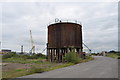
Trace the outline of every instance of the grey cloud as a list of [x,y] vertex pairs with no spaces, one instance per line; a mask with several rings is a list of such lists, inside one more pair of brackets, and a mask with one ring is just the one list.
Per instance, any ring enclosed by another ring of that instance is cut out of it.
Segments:
[[[96,3],[92,2],[88,3],[46,3],[14,3],[10,2],[12,3],[4,3],[3,6],[3,13],[2,17],[3,29],[2,28],[3,34],[3,41],[4,39],[3,45],[4,43],[3,48],[5,48],[9,47],[14,50],[19,51],[20,45],[24,45],[26,51],[30,51],[29,50],[31,47],[29,30],[30,30],[31,28],[33,37],[36,47],[36,48],[40,48],[40,50],[44,49],[47,41],[47,24],[48,26],[50,22],[54,22],[55,17],[56,18],[60,18],[62,20],[77,20],[82,22],[83,26],[83,41],[88,45],[94,49],[94,51],[99,51],[103,50],[101,48],[104,46],[104,49],[108,50],[113,48],[116,49],[117,39],[117,31],[117,17],[117,7],[116,3]],[[116,44],[111,43],[113,40]],[[101,37],[102,39],[99,38]]]

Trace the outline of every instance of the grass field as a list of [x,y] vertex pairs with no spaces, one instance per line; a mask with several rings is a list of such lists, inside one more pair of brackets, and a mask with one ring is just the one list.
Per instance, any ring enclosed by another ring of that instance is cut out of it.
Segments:
[[105,56],[113,58],[117,58],[120,57],[119,53],[109,53]]
[[[3,64],[2,69],[2,78],[13,78],[27,75],[35,73],[41,73],[43,72],[52,70],[65,67],[72,65],[76,65],[75,64],[70,62],[68,63],[52,63],[47,61],[45,57],[41,57],[33,59],[29,59],[25,57],[16,57],[16,54],[14,57],[6,58],[3,59],[4,66]],[[88,56],[87,55],[86,59],[82,59],[81,58],[80,63],[85,62],[89,62],[87,61],[93,60],[93,58]]]

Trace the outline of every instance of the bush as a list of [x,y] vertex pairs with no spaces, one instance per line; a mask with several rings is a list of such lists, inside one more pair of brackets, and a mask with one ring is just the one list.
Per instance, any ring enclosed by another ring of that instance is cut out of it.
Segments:
[[120,56],[117,58],[120,59]]
[[44,58],[42,59],[46,58],[46,56],[40,53],[36,54],[34,54],[30,56],[27,57],[27,59],[33,59]]
[[47,57],[44,55],[45,54],[39,53],[35,55],[38,57],[45,58]]
[[32,73],[41,73],[45,71],[45,69],[44,68],[40,68],[33,66],[29,71],[30,75]]
[[27,59],[31,56],[28,55],[18,55],[19,58]]
[[5,59],[17,56],[17,54],[13,52],[14,53],[11,52],[7,54],[4,54],[2,57],[2,59]]
[[15,57],[13,58],[17,58],[28,59],[36,59],[41,58],[45,59],[46,57],[46,56],[40,53],[38,54],[34,54],[30,56],[31,55],[24,55],[26,54],[22,55],[24,54],[19,55],[15,53],[11,52],[12,53],[5,54],[1,57],[4,59],[11,58]]
[[64,61],[75,63],[76,64],[80,62],[80,58],[79,55],[78,55],[74,52],[70,52],[66,54],[64,58],[66,60]]
[[117,53],[118,56],[120,56],[120,53]]

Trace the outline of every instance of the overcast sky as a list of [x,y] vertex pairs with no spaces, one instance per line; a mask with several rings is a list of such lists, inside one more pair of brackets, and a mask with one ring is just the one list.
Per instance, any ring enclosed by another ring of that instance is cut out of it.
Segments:
[[[62,21],[66,20],[71,21],[77,20],[77,21],[82,23],[83,37],[83,41],[91,50],[92,48],[92,52],[97,52],[114,50],[118,50],[118,3],[116,2],[9,2],[7,3],[2,3],[2,13],[2,49],[10,49],[13,51],[20,51],[20,46],[23,45],[24,45],[24,50],[28,52],[31,48],[30,35],[29,30],[31,29],[34,42],[35,42],[36,50],[38,52],[42,52],[42,50],[46,47],[47,39],[47,25],[51,24],[49,23],[54,23],[56,17],[57,18],[62,20]],[[82,50],[87,51],[86,47]]]

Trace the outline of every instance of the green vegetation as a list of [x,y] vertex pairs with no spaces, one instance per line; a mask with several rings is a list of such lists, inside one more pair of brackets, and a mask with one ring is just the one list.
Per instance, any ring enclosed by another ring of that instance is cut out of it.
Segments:
[[29,63],[40,63],[44,62],[44,61],[46,58],[46,56],[40,53],[39,54],[35,54],[30,56],[31,55],[18,55],[14,53],[8,53],[10,54],[6,54],[2,56],[3,61],[2,59],[2,61],[6,63],[20,63],[24,64]]
[[3,78],[13,78],[27,75],[35,73],[41,73],[43,72],[52,70],[65,67],[73,65],[77,63],[88,62],[88,61],[93,60],[93,58],[89,56],[86,56],[86,59],[82,59],[78,57],[78,56],[75,52],[71,52],[66,55],[65,56],[65,60],[68,62],[62,63],[53,63],[49,62],[46,60],[46,56],[42,54],[35,54],[30,56],[28,55],[18,55],[14,53],[3,55],[2,59],[3,63],[7,63],[7,64],[3,66],[3,70],[2,75]]
[[80,63],[87,62],[93,60],[94,60],[94,58],[90,56],[86,56],[86,59],[82,59],[80,62]]
[[66,62],[70,62],[74,64],[85,62],[87,62],[94,59],[94,58],[91,57],[91,55],[87,56],[83,55],[81,59],[80,56],[80,55],[76,53],[74,48],[72,48],[72,51],[66,54],[64,58],[64,59]]
[[106,57],[107,55],[107,57],[116,58],[120,59],[120,53],[107,53]]
[[81,58],[78,56],[80,55],[78,55],[74,52],[70,52],[66,54],[64,58],[67,62],[70,62],[75,64],[80,62]]
[[2,73],[3,76],[1,77],[6,78],[11,78],[23,76],[28,75],[35,73],[42,73],[43,72],[52,70],[65,67],[72,65],[75,65],[72,63],[66,63],[57,65],[57,63],[54,63],[52,66],[52,63],[49,63],[49,66],[44,67],[36,66],[38,65],[33,65],[31,68],[27,69],[20,69],[10,70]]
[[117,58],[120,59],[120,56]]
[[14,58],[9,58],[1,60],[5,63],[19,63],[23,64],[34,63],[39,63],[37,64],[45,62],[46,59],[41,58],[35,59],[30,59],[18,58],[12,57]]
[[9,53],[4,55],[3,54],[2,59],[12,58],[16,58],[29,59],[35,59],[42,58],[46,58],[46,56],[40,53],[39,54],[29,55],[19,55],[15,53]]
[[10,53],[2,55],[2,59],[8,59],[6,58],[16,57],[17,56],[16,53],[10,52]]

